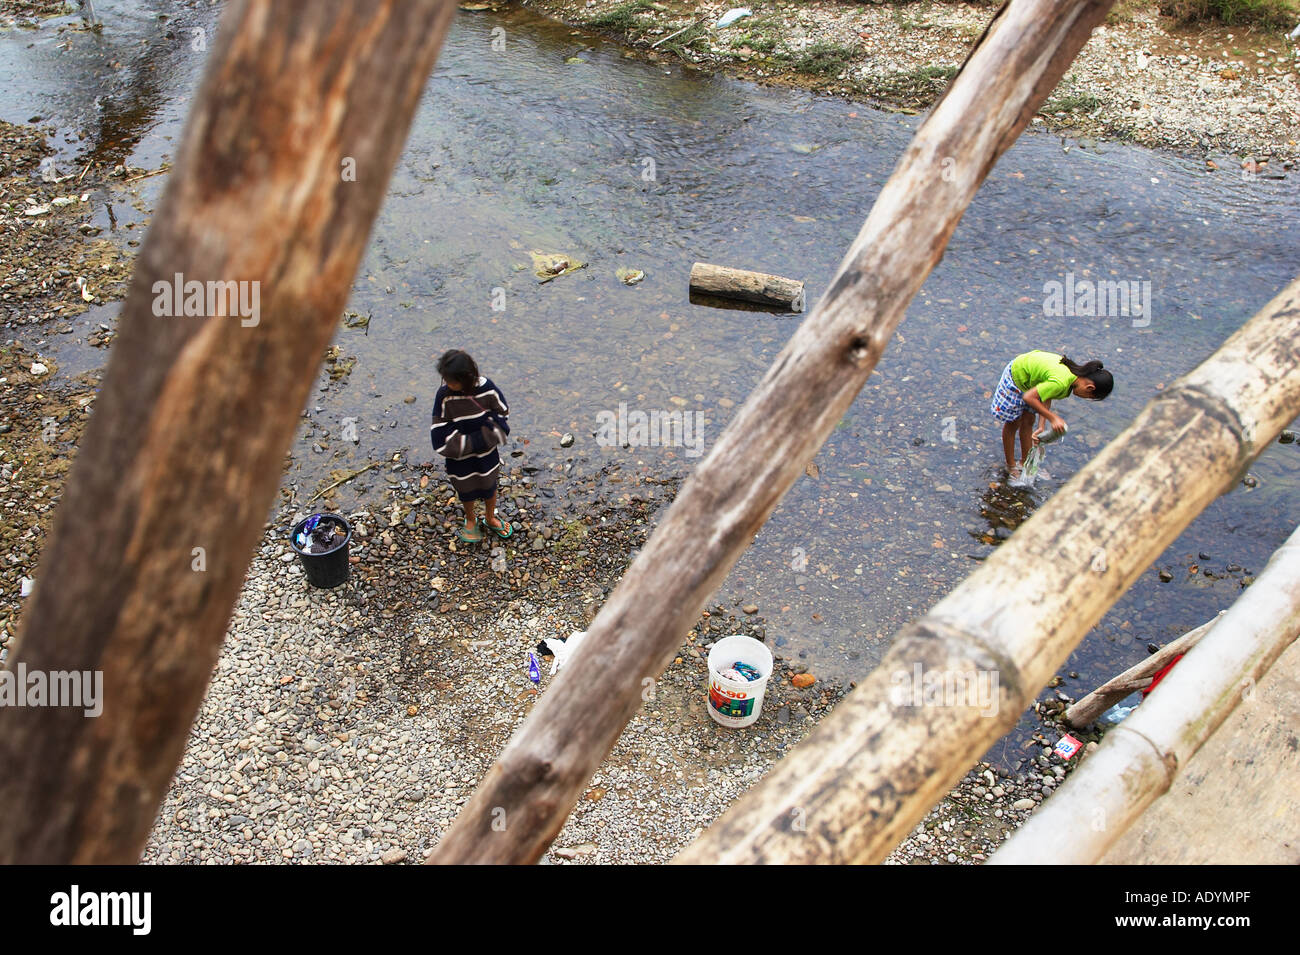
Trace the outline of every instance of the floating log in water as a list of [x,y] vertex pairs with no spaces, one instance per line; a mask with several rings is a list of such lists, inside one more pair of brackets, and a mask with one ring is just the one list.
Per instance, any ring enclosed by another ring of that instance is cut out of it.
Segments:
[[778,307],[797,313],[804,310],[805,294],[803,282],[768,274],[737,269],[705,263],[696,262],[692,267],[690,278],[690,292]]

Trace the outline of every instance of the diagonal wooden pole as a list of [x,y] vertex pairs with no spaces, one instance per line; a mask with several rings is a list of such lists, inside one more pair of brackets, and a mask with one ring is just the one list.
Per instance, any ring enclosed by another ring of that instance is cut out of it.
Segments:
[[[1108,733],[1097,752],[991,857],[990,864],[1091,864],[1097,862],[1157,798],[1168,791],[1183,767],[1237,707],[1253,697],[1254,686],[1300,634],[1300,533],[1298,529],[1272,556],[1267,567],[1130,717]],[[1260,817],[1260,829],[1277,825],[1275,820]],[[1258,758],[1271,759],[1275,755],[1262,748]],[[1292,832],[1300,829],[1292,819]]]
[[102,673],[102,712],[96,719],[70,707],[0,708],[0,863],[124,863],[137,861],[189,734],[278,481],[284,454],[343,306],[394,165],[456,6],[451,0],[233,0],[227,8],[171,179],[138,261],[99,399],[68,482],[10,666],[32,672],[96,670]]
[[1300,411],[1300,284],[1297,278],[1201,365],[1151,401],[1131,425],[1045,504],[972,574],[924,617],[900,631],[884,660],[794,751],[675,860],[684,863],[880,862],[982,753],[1012,726],[1090,628],[1146,568],[1212,500],[1234,487],[1250,463]]
[[430,862],[534,862],[560,829],[583,786],[641,704],[646,685],[660,674],[708,599],[860,391],[911,300],[941,256],[967,205],[1000,155],[1014,142],[1111,6],[1110,0],[1013,0],[998,13],[955,81],[917,132],[817,308],[805,320],[682,491],[591,627],[584,643],[518,731],[431,858]]

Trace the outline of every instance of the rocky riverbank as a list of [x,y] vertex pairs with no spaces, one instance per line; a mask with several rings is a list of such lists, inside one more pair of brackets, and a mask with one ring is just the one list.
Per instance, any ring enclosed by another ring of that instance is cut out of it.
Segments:
[[[914,113],[930,106],[947,86],[998,9],[998,4],[945,2],[846,3],[835,0],[727,2],[702,3],[669,0],[524,0],[525,5],[566,23],[612,37],[650,59],[683,63],[692,68],[719,70],[757,82],[792,84]],[[1187,28],[1156,12],[1154,3],[1121,2],[1092,37],[1034,121],[1035,126],[1083,138],[1110,138],[1202,156],[1221,167],[1225,155],[1241,161],[1254,174],[1266,160],[1273,175],[1296,160],[1300,138],[1300,86],[1297,82],[1297,48],[1281,32],[1210,23]],[[724,29],[714,28],[724,13],[739,6],[753,11]],[[464,11],[492,8],[489,3],[463,3]]]
[[[352,582],[330,592],[310,589],[282,534],[297,515],[286,512],[270,526],[249,575],[189,746],[144,858],[151,862],[418,862],[429,853],[552,680],[538,643],[584,628],[648,532],[660,503],[643,497],[596,507],[585,519],[555,521],[538,511],[539,493],[516,468],[504,484],[502,514],[516,519],[516,538],[466,546],[451,537],[460,515],[442,475],[426,464],[408,465],[400,455],[386,466],[371,505],[347,513],[355,529]],[[849,689],[824,684],[779,653],[759,724],[740,731],[717,727],[705,711],[706,658],[713,641],[726,634],[767,635],[757,606],[711,607],[685,637],[675,660],[647,692],[645,705],[591,781],[546,859],[551,862],[663,862],[670,859],[795,746]],[[1016,775],[981,764],[940,804],[890,858],[897,863],[980,862],[1054,789],[1069,767],[1051,754],[1053,706],[1042,704],[1044,722],[1027,770]],[[527,676],[530,652],[542,659],[540,684]]]

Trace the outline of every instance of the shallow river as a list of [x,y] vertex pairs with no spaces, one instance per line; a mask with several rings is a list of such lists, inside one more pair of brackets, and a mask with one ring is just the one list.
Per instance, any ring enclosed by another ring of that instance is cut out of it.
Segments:
[[[311,452],[312,434],[299,440],[289,480],[314,485],[328,470],[402,446],[426,460],[434,357],[449,346],[469,349],[510,398],[515,434],[575,465],[569,474],[536,473],[557,514],[586,507],[587,496],[565,490],[614,460],[658,478],[686,475],[697,459],[691,447],[603,447],[593,438],[603,412],[673,410],[699,417],[706,451],[796,326],[797,318],[690,304],[685,281],[693,260],[711,261],[802,278],[816,302],[920,118],[629,59],[617,47],[518,10],[504,14],[460,14],[426,93],[347,307],[370,318],[369,329],[341,329],[337,342],[358,363],[346,381],[324,388],[309,404],[317,437],[356,417],[362,443],[342,459]],[[773,641],[825,679],[857,679],[878,661],[894,632],[948,591],[1037,505],[1125,426],[1155,393],[1194,366],[1295,275],[1300,258],[1298,180],[1242,179],[1228,158],[1212,173],[1199,160],[1029,133],[996,166],[852,410],[729,578],[717,600],[757,604]],[[152,168],[172,153],[203,59],[192,30],[215,28],[205,5],[99,3],[105,33],[0,32],[1,117],[22,122],[36,114],[59,127],[64,154]],[[1216,501],[1134,586],[1073,655],[1066,690],[1076,696],[1227,605],[1300,520],[1300,445],[1273,445],[1251,470],[1258,483]],[[1105,403],[1063,402],[1071,435],[1048,452],[1049,479],[1031,492],[1001,488],[999,433],[986,399],[1007,359],[1037,346],[1104,361],[1116,374],[1115,394]],[[1045,284],[1072,276],[1149,283],[1150,316],[1048,316]],[[541,284],[531,272],[530,249],[564,253],[587,268]],[[102,361],[77,335],[47,343],[67,371]],[[620,267],[645,271],[645,281],[628,288],[615,276]],[[571,451],[558,450],[564,431],[577,436]],[[119,226],[141,213],[118,209]],[[145,187],[154,198],[165,176]],[[78,329],[105,317],[92,311]]]

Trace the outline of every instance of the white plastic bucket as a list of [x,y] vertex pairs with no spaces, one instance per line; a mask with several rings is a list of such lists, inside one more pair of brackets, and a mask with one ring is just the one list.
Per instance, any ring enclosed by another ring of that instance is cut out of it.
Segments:
[[[749,726],[758,719],[766,686],[773,670],[773,656],[762,642],[744,635],[730,635],[719,640],[710,650],[707,661],[709,673],[708,708],[710,716],[721,725],[734,728]],[[728,679],[721,674],[739,661],[753,667],[762,675],[754,681]]]

